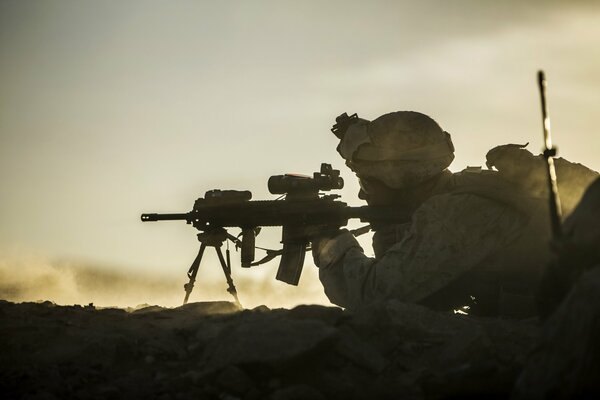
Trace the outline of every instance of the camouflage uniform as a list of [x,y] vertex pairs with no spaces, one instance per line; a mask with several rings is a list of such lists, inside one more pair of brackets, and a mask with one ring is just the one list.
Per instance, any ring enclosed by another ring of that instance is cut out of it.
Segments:
[[[350,308],[381,298],[393,297],[409,302],[422,302],[437,308],[449,308],[467,305],[473,306],[470,296],[476,297],[478,308],[485,314],[508,313],[507,299],[500,305],[498,297],[516,297],[529,294],[539,278],[540,268],[548,259],[547,245],[549,236],[545,221],[544,206],[528,215],[505,202],[486,198],[484,194],[456,191],[467,172],[453,175],[449,174],[444,179],[445,193],[435,195],[423,203],[414,213],[410,222],[375,231],[373,242],[376,258],[367,257],[354,237],[348,231],[323,243],[314,257],[326,294],[333,303]],[[527,298],[520,310],[513,310],[525,314],[533,313],[533,298]]]
[[[404,301],[421,303],[439,309],[449,309],[469,305],[473,314],[526,316],[536,314],[533,294],[542,273],[541,269],[550,259],[548,217],[545,197],[531,192],[525,187],[506,180],[503,175],[495,171],[469,169],[455,175],[445,169],[453,159],[453,149],[449,135],[428,117],[418,113],[400,112],[385,115],[370,123],[361,121],[355,128],[361,132],[356,134],[351,126],[337,149],[360,179],[366,176],[378,178],[391,188],[410,190],[410,186],[442,173],[430,196],[413,213],[410,221],[399,225],[376,227],[373,242],[376,258],[367,257],[354,237],[348,232],[315,243],[313,254],[326,295],[333,303],[350,308],[382,298],[397,298]],[[394,133],[403,143],[393,144]],[[427,139],[425,144],[420,140],[424,135]],[[402,152],[403,145],[409,151]],[[435,149],[429,154],[427,148]]]

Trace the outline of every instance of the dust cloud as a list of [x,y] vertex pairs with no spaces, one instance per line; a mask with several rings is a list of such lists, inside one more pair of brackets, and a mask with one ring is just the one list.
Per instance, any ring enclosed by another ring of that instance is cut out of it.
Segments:
[[[60,305],[83,304],[91,303],[100,307],[133,307],[143,304],[159,305],[166,307],[175,307],[181,305],[184,296],[183,285],[188,281],[183,268],[180,275],[161,276],[150,272],[133,273],[127,267],[120,270],[113,266],[103,266],[71,261],[53,261],[37,255],[0,251],[0,299],[16,302],[32,302],[48,300]],[[289,286],[275,280],[273,275],[255,274],[235,276],[237,271],[232,271],[240,300],[245,308],[252,308],[263,304],[271,308],[291,308],[300,304],[329,304],[313,268],[307,268],[298,287]],[[223,300],[231,302],[232,298],[226,291],[227,286],[223,276],[199,273],[194,290],[190,298],[190,302]]]

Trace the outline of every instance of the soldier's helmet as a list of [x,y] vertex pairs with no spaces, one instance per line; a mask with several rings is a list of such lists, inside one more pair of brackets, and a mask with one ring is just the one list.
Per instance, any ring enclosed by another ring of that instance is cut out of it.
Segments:
[[398,189],[414,186],[436,176],[448,167],[454,159],[454,148],[450,135],[446,132],[431,118],[424,114],[412,111],[399,111],[383,115],[372,121],[357,119],[347,129],[341,140],[337,149],[341,156],[346,160],[346,164],[362,179],[375,179],[381,181],[388,187]]

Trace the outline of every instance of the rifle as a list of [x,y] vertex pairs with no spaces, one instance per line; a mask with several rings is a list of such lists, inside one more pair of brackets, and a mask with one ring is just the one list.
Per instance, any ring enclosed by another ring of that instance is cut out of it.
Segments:
[[[292,285],[298,285],[303,267],[306,251],[310,249],[309,243],[316,234],[347,225],[350,219],[357,219],[371,224],[384,223],[398,223],[408,221],[410,216],[393,207],[349,206],[344,202],[337,200],[340,196],[336,194],[325,194],[320,192],[342,189],[344,184],[339,171],[332,168],[330,164],[322,163],[319,171],[310,176],[291,174],[271,176],[268,181],[269,193],[281,196],[275,200],[251,200],[252,196],[251,191],[225,190],[211,190],[206,192],[204,196],[196,200],[191,211],[184,213],[160,214],[142,214],[141,220],[145,222],[152,221],[183,220],[201,232],[197,236],[201,244],[199,252],[188,272],[189,282],[184,286],[186,294],[184,304],[186,303],[193,288],[201,258],[206,247],[214,247],[217,253],[228,284],[228,291],[239,304],[237,293],[231,277],[231,267],[229,249],[224,258],[221,249],[225,241],[230,240],[241,249],[241,266],[245,268],[259,265],[281,255],[276,279]],[[261,227],[282,226],[282,250],[271,250],[257,247],[255,241]],[[265,250],[268,255],[255,263],[255,248]],[[225,228],[241,228],[241,234],[237,237],[229,234]],[[352,232],[356,235],[367,232],[370,227],[366,226]]]

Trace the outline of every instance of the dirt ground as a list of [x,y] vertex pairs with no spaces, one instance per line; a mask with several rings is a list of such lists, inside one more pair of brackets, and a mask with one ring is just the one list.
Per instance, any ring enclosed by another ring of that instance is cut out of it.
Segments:
[[517,321],[479,318],[434,312],[422,307],[393,301],[373,305],[351,313],[332,307],[304,305],[290,310],[261,307],[241,311],[234,303],[222,302],[195,303],[173,309],[151,306],[134,309],[98,309],[93,306],[58,306],[50,302],[17,304],[0,300],[0,389],[4,398],[53,399],[75,398],[86,399],[154,398],[163,399],[323,399],[445,398],[487,394],[508,397],[532,347],[540,332],[539,325],[535,320]]

